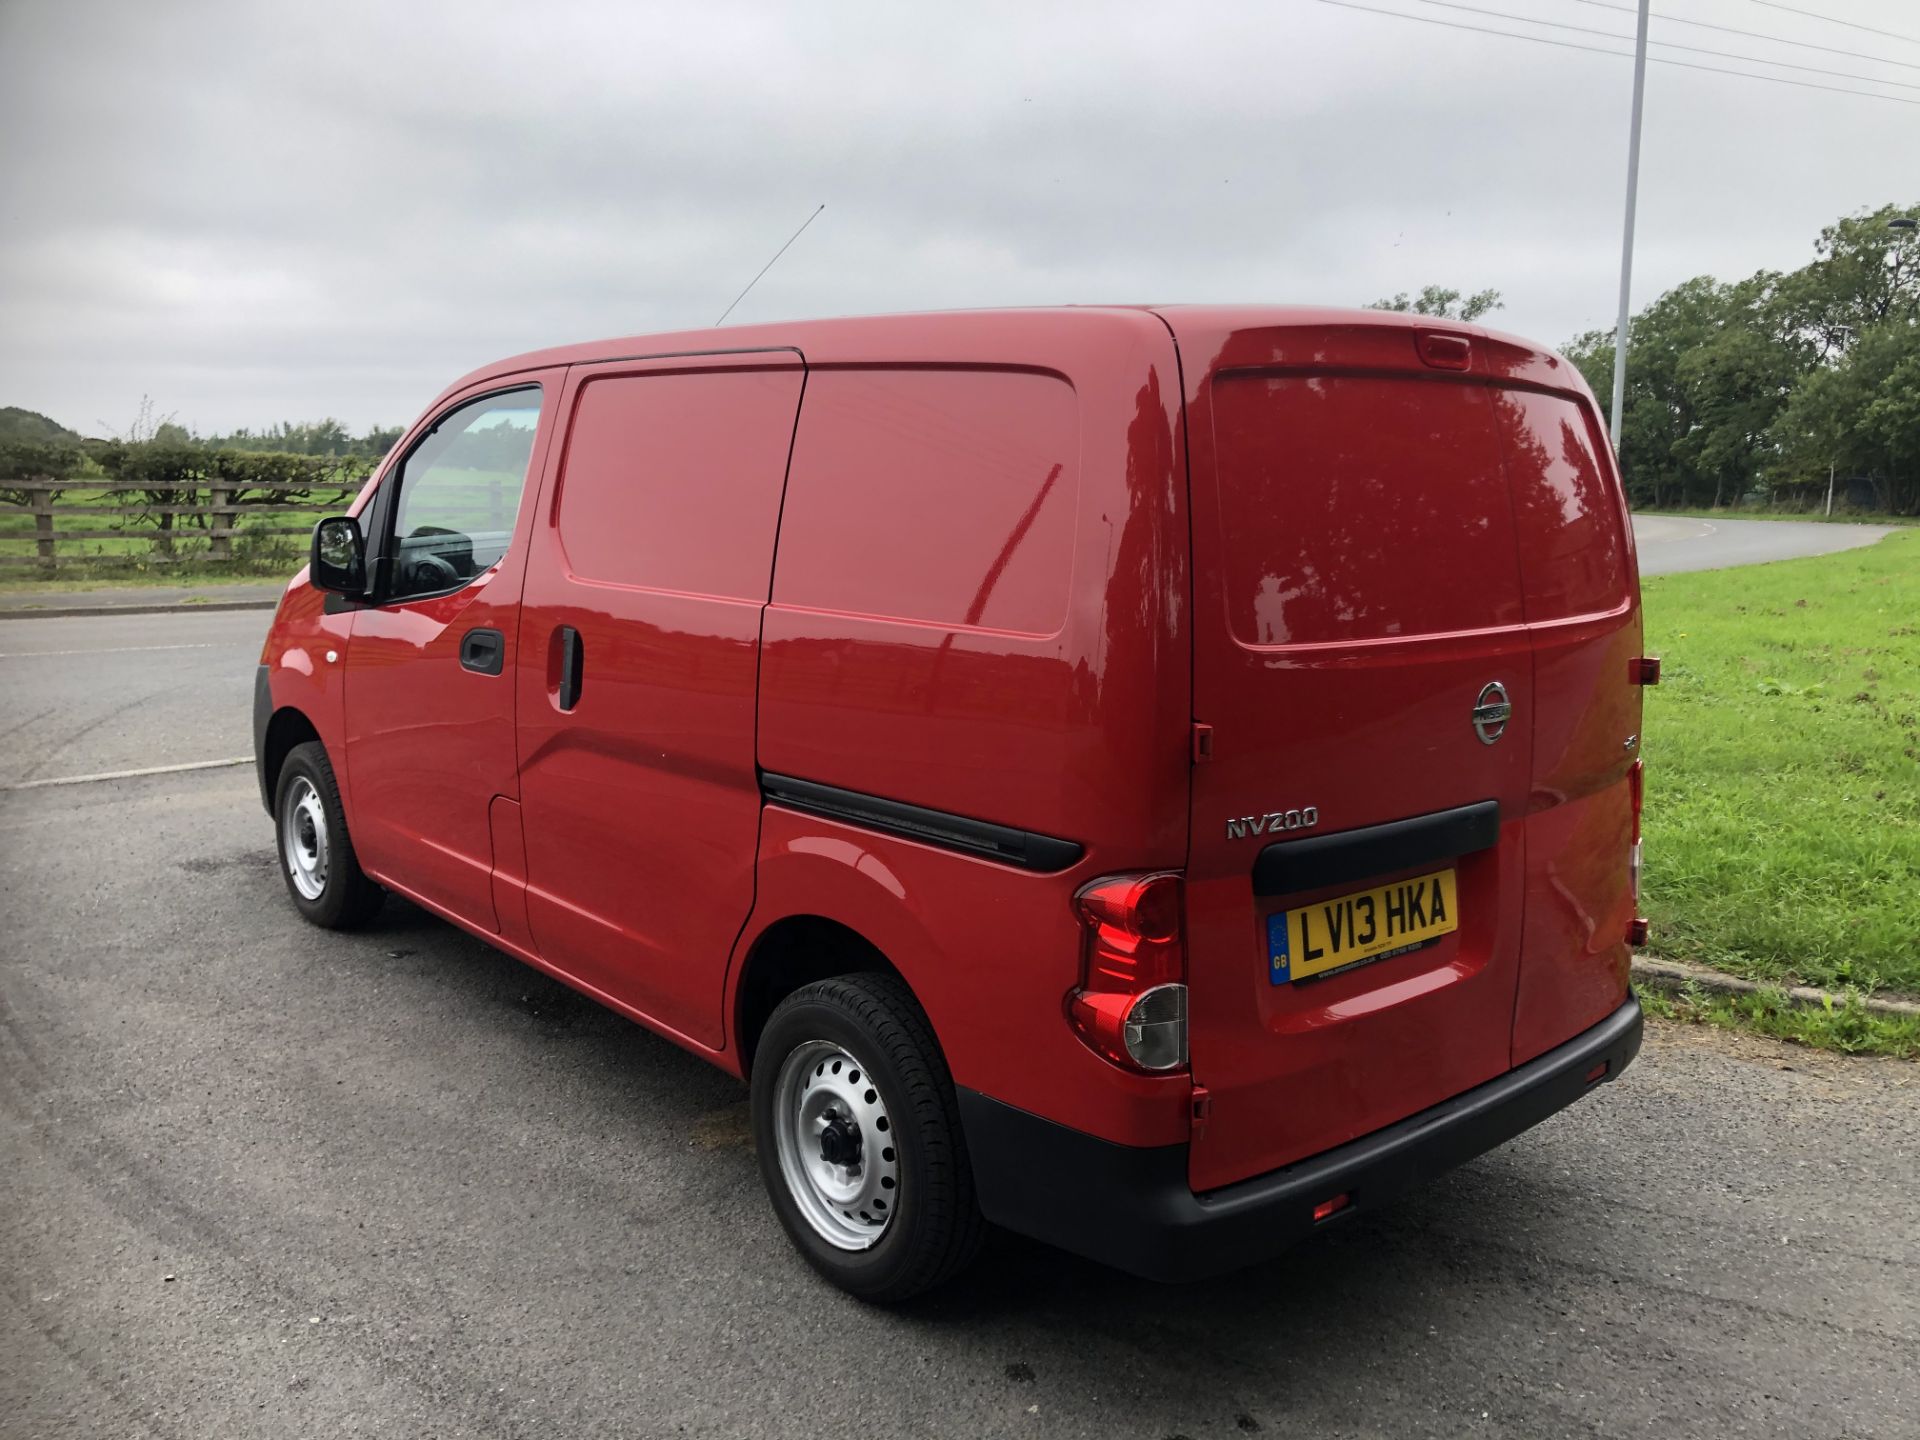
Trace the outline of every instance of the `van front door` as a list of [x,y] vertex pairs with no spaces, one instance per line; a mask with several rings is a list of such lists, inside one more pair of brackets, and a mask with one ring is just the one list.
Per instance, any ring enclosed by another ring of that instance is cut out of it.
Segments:
[[408,449],[384,476],[368,516],[377,588],[370,604],[355,613],[345,660],[346,767],[356,856],[375,879],[489,933],[499,931],[490,885],[494,858],[490,813],[494,797],[515,795],[513,660],[531,504],[520,503],[544,440],[563,370],[453,402],[408,438]]

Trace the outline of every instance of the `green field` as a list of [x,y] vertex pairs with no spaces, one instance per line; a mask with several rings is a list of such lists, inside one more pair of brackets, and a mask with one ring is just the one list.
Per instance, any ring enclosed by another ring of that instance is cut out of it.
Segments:
[[1649,652],[1664,657],[1664,681],[1648,693],[1643,753],[1646,765],[1644,908],[1653,923],[1652,952],[1758,980],[1920,994],[1920,534],[1907,530],[1868,548],[1831,556],[1647,580],[1644,589]]

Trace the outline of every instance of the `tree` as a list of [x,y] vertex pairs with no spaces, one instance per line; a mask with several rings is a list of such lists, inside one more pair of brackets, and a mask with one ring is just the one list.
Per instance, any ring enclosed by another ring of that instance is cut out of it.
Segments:
[[1372,303],[1365,308],[1471,322],[1492,311],[1503,308],[1503,301],[1498,290],[1488,289],[1464,296],[1461,291],[1430,285],[1423,288],[1418,297],[1410,300],[1405,292]]
[[[1821,232],[1811,264],[1786,274],[1765,271],[1731,284],[1700,276],[1668,291],[1633,317],[1619,451],[1630,499],[1637,505],[1717,505],[1736,502],[1755,489],[1812,502],[1825,489],[1829,464],[1874,480],[1890,509],[1920,509],[1912,475],[1916,460],[1905,425],[1915,382],[1903,359],[1920,322],[1920,239],[1885,225],[1897,206],[1842,219]],[[1614,349],[1612,331],[1591,331],[1564,347],[1597,395],[1610,395]]]
[[1896,322],[1871,326],[1862,332],[1838,363],[1814,370],[1795,391],[1778,424],[1784,472],[1812,491],[1823,489],[1830,472],[1871,480],[1883,506],[1890,513],[1920,513],[1920,324]]
[[41,413],[13,406],[0,407],[0,441],[58,442],[77,443],[81,437]]

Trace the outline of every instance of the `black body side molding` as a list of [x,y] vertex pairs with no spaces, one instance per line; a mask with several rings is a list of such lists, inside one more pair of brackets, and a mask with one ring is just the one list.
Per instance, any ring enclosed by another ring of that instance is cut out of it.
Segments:
[[855,824],[862,827],[1039,872],[1059,871],[1075,863],[1084,851],[1075,842],[792,777],[762,772],[761,787],[766,801],[811,814]]
[[1268,844],[1260,853],[1253,868],[1253,889],[1260,896],[1289,894],[1360,880],[1453,858],[1492,847],[1498,841],[1500,810],[1498,801],[1488,800],[1451,809],[1338,833],[1311,836]]

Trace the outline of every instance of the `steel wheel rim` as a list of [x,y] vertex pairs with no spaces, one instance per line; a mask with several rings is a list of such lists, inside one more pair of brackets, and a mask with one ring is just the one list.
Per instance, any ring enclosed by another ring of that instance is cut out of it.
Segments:
[[867,1066],[844,1048],[826,1041],[809,1041],[793,1049],[784,1060],[775,1085],[773,1126],[782,1178],[802,1217],[816,1235],[839,1250],[856,1252],[870,1249],[885,1235],[900,1205],[898,1150],[887,1104]]
[[329,845],[325,811],[317,790],[310,780],[303,776],[294,780],[285,799],[280,825],[283,860],[289,877],[300,896],[309,901],[318,900],[325,892],[328,875]]

